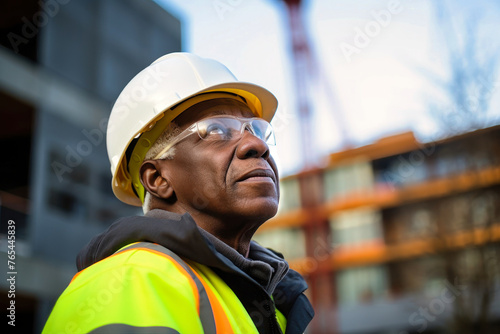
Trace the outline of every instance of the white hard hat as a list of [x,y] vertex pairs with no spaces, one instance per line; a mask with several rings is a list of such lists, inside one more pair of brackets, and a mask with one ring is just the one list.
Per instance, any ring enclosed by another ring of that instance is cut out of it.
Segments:
[[[208,99],[216,98],[219,94],[206,94],[210,92],[230,93],[242,98],[257,117],[271,121],[277,107],[277,101],[274,95],[267,90],[255,84],[241,82],[222,64],[214,60],[204,58],[188,53],[171,53],[158,59],[135,76],[122,91],[114,105],[109,118],[107,132],[107,149],[111,167],[113,192],[122,202],[141,207],[144,190],[139,180],[139,168],[147,151],[158,137],[173,119],[193,104]],[[185,102],[183,108],[175,108],[181,103],[188,100],[196,101],[192,103]]]

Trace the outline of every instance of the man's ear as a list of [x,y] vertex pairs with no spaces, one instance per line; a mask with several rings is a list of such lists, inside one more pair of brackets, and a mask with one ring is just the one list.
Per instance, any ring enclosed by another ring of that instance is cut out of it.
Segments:
[[147,160],[142,163],[140,170],[140,179],[142,184],[148,192],[155,196],[163,199],[170,200],[174,197],[175,193],[170,183],[167,179],[163,177],[161,173],[160,162],[159,160]]

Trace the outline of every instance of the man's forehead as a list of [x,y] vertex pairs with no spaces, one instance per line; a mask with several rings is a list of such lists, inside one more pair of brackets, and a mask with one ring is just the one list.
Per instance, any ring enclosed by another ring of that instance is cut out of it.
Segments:
[[216,105],[218,106],[210,107],[212,108],[207,108],[207,112],[214,116],[233,114],[235,113],[242,114],[238,116],[249,117],[255,117],[255,116],[249,108],[244,105],[243,104],[243,108],[240,106]]
[[189,108],[181,114],[174,120],[179,126],[188,123],[193,123],[206,117],[222,115],[233,115],[243,117],[255,117],[255,116],[249,107],[242,102],[232,99],[220,98],[222,99],[214,99],[201,102]]

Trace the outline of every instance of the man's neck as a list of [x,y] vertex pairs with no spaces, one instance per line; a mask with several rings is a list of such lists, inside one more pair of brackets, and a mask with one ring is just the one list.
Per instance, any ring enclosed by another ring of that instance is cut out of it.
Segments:
[[249,250],[250,242],[254,234],[264,221],[250,219],[243,217],[216,217],[200,211],[192,212],[176,205],[171,207],[157,207],[160,209],[180,214],[189,213],[192,217],[198,226],[237,251],[244,256],[247,257]]
[[206,231],[237,251],[245,257],[247,257],[249,252],[250,242],[255,232],[261,224],[248,224],[236,223],[235,221],[229,222],[216,222],[212,221],[207,224],[205,220],[197,219],[197,217],[193,217],[198,226]]
[[[236,233],[232,235],[227,235],[226,231],[222,228],[221,231],[211,230],[205,230],[226,244],[234,249],[245,257],[249,256],[248,255],[251,240],[254,234],[258,227],[258,226],[253,228]],[[201,229],[204,227],[200,225]]]

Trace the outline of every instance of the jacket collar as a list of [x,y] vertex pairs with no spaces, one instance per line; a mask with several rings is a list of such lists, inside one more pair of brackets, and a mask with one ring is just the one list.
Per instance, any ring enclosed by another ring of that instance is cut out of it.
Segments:
[[180,256],[208,266],[227,272],[234,272],[247,276],[262,287],[270,295],[288,271],[288,264],[278,254],[266,249],[254,242],[250,245],[249,258],[246,258],[211,234],[198,227],[189,214],[181,215],[166,211],[157,209],[149,212],[143,217],[137,216],[122,218],[110,226],[108,230],[92,239],[88,245],[80,252],[77,258],[77,269],[81,270],[111,255],[119,249],[133,242],[144,241],[156,243],[166,247]]

